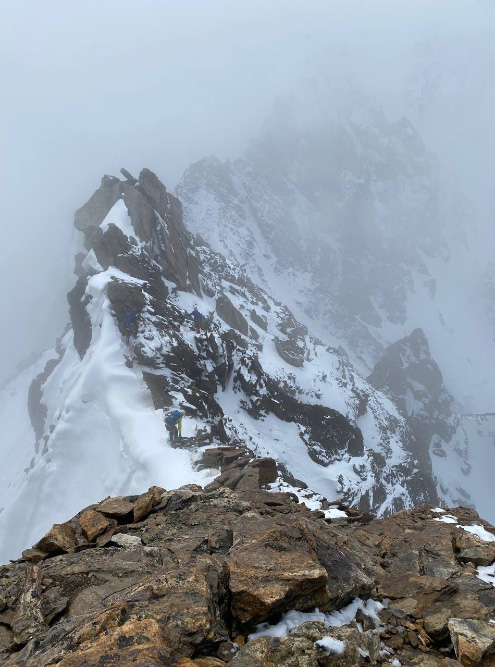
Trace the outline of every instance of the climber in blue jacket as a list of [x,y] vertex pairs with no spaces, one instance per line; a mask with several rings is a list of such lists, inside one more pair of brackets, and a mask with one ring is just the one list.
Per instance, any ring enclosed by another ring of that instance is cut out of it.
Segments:
[[178,437],[181,437],[181,433],[183,413],[180,410],[176,409],[167,414],[164,421],[167,429],[169,433],[171,443],[175,442]]
[[129,345],[130,335],[134,332],[135,326],[134,328],[135,320],[135,312],[130,311],[125,314],[123,322],[124,325],[125,335],[127,345]]
[[198,334],[201,332],[201,324],[204,318],[204,317],[199,311],[196,306],[195,306],[193,310],[190,314],[194,321],[195,327]]

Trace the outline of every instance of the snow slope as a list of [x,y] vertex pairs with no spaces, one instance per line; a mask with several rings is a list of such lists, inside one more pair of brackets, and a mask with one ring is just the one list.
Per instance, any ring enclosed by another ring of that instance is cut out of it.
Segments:
[[23,371],[0,391],[0,422],[2,426],[2,434],[0,442],[2,464],[0,468],[0,516],[4,511],[6,506],[22,485],[29,470],[35,451],[35,437],[28,410],[28,400],[29,388],[33,380],[43,369],[48,360],[57,356],[54,350],[46,353],[32,365]]
[[186,225],[209,241],[213,248],[244,265],[247,273],[292,309],[296,317],[327,344],[344,346],[356,368],[367,374],[388,345],[419,327],[425,331],[433,353],[444,373],[450,390],[469,412],[493,411],[495,347],[492,307],[493,294],[489,291],[491,258],[482,226],[477,224],[475,207],[443,177],[416,129],[406,118],[388,119],[375,102],[352,90],[328,91],[309,84],[298,96],[280,101],[243,157],[225,164],[210,156],[190,166],[175,191],[184,204]]
[[[74,346],[72,330],[63,339],[62,359],[43,386],[43,400],[48,407],[47,423],[54,426],[44,449],[34,455],[32,428],[29,424],[15,448],[11,444],[17,434],[7,434],[5,445],[9,452],[18,452],[19,456],[9,456],[8,465],[2,466],[4,500],[8,505],[0,516],[0,561],[17,557],[22,549],[36,541],[53,523],[66,520],[85,506],[109,495],[128,495],[139,493],[153,485],[169,488],[192,482],[203,484],[211,480],[211,475],[193,470],[191,452],[170,448],[161,410],[155,411],[147,388],[142,385],[138,368],[128,369],[124,362],[125,344],[110,311],[105,288],[111,279],[123,276],[118,270],[110,269],[94,276],[88,281],[87,292],[92,298],[89,308],[93,333],[91,345],[82,361]],[[27,387],[34,374],[27,370],[15,383],[15,397],[20,405],[26,406]],[[26,467],[33,455],[32,469],[25,475],[20,469]]]

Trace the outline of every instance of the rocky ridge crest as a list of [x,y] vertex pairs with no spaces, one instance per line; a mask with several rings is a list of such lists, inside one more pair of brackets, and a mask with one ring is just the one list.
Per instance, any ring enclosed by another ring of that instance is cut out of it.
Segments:
[[[95,667],[103,665],[175,665],[183,667],[260,667],[270,665],[293,667],[388,665],[447,667],[495,664],[495,628],[490,622],[495,612],[495,588],[479,577],[479,568],[495,561],[495,529],[470,509],[442,510],[427,506],[379,520],[366,516],[331,519],[298,503],[293,494],[266,491],[266,484],[274,478],[274,461],[254,459],[245,451],[220,448],[205,450],[205,465],[220,464],[224,472],[208,489],[191,484],[169,492],[155,486],[139,496],[108,498],[83,510],[69,522],[56,525],[17,561],[0,568],[0,658],[5,667]],[[280,619],[285,621],[285,631],[267,632]]]

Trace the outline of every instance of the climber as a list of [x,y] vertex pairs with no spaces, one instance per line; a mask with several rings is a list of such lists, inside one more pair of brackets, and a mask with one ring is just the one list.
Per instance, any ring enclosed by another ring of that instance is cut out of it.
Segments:
[[209,315],[205,317],[204,317],[201,323],[201,327],[203,331],[207,333],[210,329],[212,325],[212,317],[213,316]]
[[176,441],[178,437],[181,437],[181,431],[183,414],[180,410],[176,409],[167,414],[164,421],[170,437],[170,442],[172,443]]
[[194,321],[196,332],[199,334],[201,330],[201,324],[204,318],[204,317],[198,310],[196,305],[193,310],[190,314]]
[[124,323],[126,342],[129,346],[129,340],[130,336],[133,331],[133,326],[135,319],[135,314],[130,311],[125,314],[123,325]]

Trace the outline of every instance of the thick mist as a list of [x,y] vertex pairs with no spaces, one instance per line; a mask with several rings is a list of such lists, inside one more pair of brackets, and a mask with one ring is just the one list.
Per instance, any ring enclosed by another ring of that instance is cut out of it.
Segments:
[[494,123],[495,60],[493,42],[495,12],[492,3],[473,0],[325,0],[302,3],[294,0],[252,1],[170,1],[90,0],[80,3],[3,0],[0,9],[2,173],[2,245],[1,270],[3,326],[1,332],[0,380],[12,373],[18,361],[52,344],[67,320],[66,293],[73,283],[72,257],[80,242],[72,228],[73,214],[98,185],[102,173],[117,173],[121,165],[134,172],[147,165],[172,189],[188,165],[206,154],[235,159],[256,134],[278,96],[297,93],[300,81],[308,78],[340,84],[349,82],[375,97],[391,116],[408,115],[421,132],[429,148],[457,183],[473,209],[465,232],[478,234],[487,254],[494,239],[490,225],[493,208],[490,168],[495,140]]

